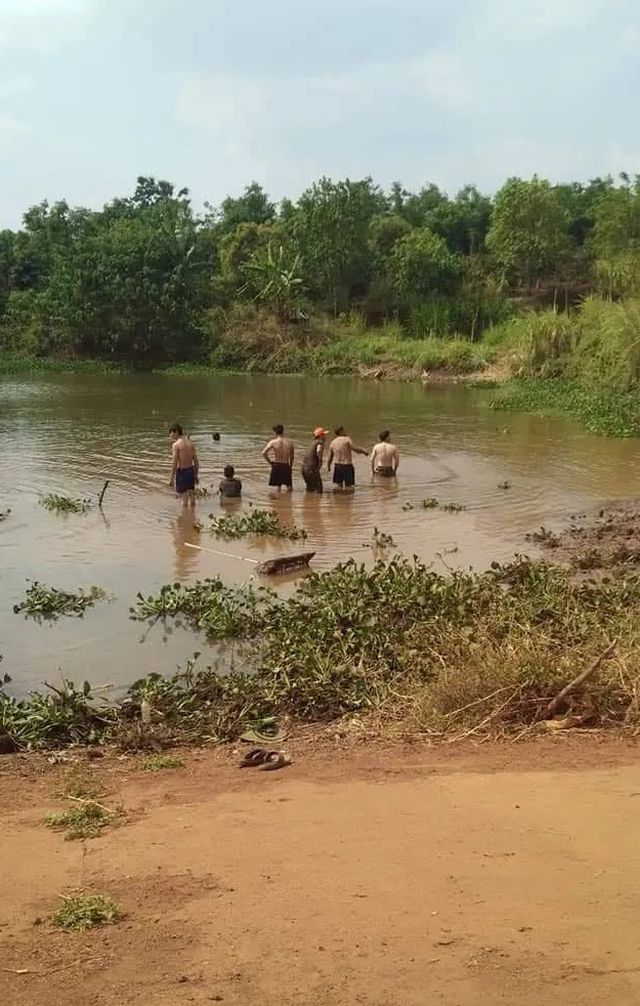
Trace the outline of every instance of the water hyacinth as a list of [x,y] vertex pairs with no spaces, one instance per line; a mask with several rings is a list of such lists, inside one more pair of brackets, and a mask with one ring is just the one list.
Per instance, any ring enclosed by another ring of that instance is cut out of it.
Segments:
[[91,499],[81,499],[52,493],[47,495],[39,500],[40,505],[44,508],[52,512],[61,513],[86,513],[92,505]]
[[79,589],[76,593],[66,591],[53,587],[49,588],[35,580],[26,591],[25,599],[13,608],[14,613],[24,613],[26,617],[56,619],[62,615],[82,617],[86,609],[94,606],[96,602],[105,598],[107,593],[101,588],[94,585],[87,590]]
[[238,539],[253,534],[270,536],[282,539],[294,540],[305,539],[307,535],[305,530],[295,525],[283,525],[276,514],[263,509],[252,509],[249,513],[242,515],[229,514],[220,516],[210,515],[210,522],[209,529],[217,538],[232,539]]

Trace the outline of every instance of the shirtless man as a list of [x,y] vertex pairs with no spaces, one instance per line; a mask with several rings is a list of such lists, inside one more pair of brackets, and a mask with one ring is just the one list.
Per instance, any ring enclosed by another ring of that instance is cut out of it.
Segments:
[[395,477],[399,464],[399,453],[397,447],[389,441],[390,433],[389,429],[380,433],[379,441],[374,447],[371,454],[371,469],[374,475],[378,475],[386,477]]
[[294,458],[294,446],[291,440],[284,437],[284,428],[282,424],[278,424],[273,427],[275,437],[269,441],[262,452],[262,457],[272,466],[269,481],[269,486],[278,488],[279,492],[283,486],[287,492],[292,490],[292,469]]
[[342,490],[353,491],[355,484],[355,471],[353,463],[353,453],[368,456],[368,451],[354,445],[351,437],[347,435],[343,427],[339,426],[335,431],[335,436],[330,445],[327,468],[329,472],[332,464],[335,460],[333,476],[334,491]]
[[184,433],[182,426],[178,423],[174,423],[169,430],[172,443],[172,466],[169,487],[174,488],[178,494],[183,497],[183,506],[195,505],[195,490],[198,480],[199,463],[196,448]]

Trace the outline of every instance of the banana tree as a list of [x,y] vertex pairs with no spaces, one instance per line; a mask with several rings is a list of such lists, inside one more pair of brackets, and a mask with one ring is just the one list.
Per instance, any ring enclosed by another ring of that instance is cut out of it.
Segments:
[[271,243],[268,244],[265,256],[261,257],[256,254],[243,268],[249,275],[241,293],[259,287],[254,296],[255,299],[271,306],[279,318],[286,320],[292,317],[296,304],[302,292],[303,282],[299,274],[300,266],[300,255],[296,254],[292,262],[288,265],[286,251],[281,244],[275,254]]

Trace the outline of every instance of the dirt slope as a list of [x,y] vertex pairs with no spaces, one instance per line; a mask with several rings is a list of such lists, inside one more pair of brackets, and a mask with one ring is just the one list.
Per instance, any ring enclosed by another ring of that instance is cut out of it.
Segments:
[[[2,896],[0,903],[0,997],[14,1006],[170,1005],[221,1002],[229,1006],[421,1006],[428,1004],[538,1006],[561,1003],[626,1006],[640,1002],[640,937],[638,929],[640,778],[637,749],[586,741],[460,753],[393,751],[296,764],[281,773],[241,772],[219,755],[192,756],[188,768],[147,776],[109,758],[90,768],[110,791],[106,803],[126,806],[128,823],[88,843],[68,842],[39,823],[45,811],[60,808],[66,766],[35,774],[32,761],[0,765]],[[129,914],[120,925],[82,934],[58,934],[43,920],[57,905],[58,895],[77,886],[112,894]]]

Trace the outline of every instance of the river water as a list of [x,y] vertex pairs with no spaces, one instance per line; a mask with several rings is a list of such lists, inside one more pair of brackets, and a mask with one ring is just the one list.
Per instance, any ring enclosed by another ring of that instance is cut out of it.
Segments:
[[[434,563],[481,567],[533,548],[525,543],[524,534],[541,526],[562,527],[568,515],[615,499],[640,494],[637,441],[615,441],[589,436],[567,421],[491,411],[486,393],[450,386],[256,376],[54,375],[0,380],[0,511],[10,507],[13,513],[0,526],[0,652],[17,693],[64,677],[120,687],[149,672],[170,673],[204,643],[191,632],[132,622],[127,613],[139,589],[148,594],[170,580],[190,581],[219,573],[228,582],[245,582],[252,574],[252,566],[243,560],[191,549],[189,543],[259,559],[300,551],[300,543],[259,540],[222,543],[193,529],[193,520],[168,489],[169,455],[168,426],[178,419],[199,446],[202,485],[218,484],[224,464],[232,462],[244,483],[243,509],[250,503],[276,507],[284,520],[303,525],[317,554],[312,567],[321,571],[351,556],[372,563],[371,537],[375,526],[392,536],[399,550]],[[271,501],[266,487],[268,470],[259,454],[275,422],[282,421],[302,454],[316,425],[345,425],[357,444],[370,448],[381,428],[390,427],[402,454],[398,482],[372,483],[366,458],[357,458],[357,487],[353,496],[306,496],[298,472],[293,495]],[[39,625],[13,613],[13,605],[23,599],[27,578],[70,590],[97,583],[112,597],[78,618]],[[39,507],[38,499],[49,491],[96,498],[106,478],[111,480],[102,511],[95,506],[85,515],[56,516]],[[419,504],[426,496],[465,504],[466,511],[423,510]],[[221,509],[215,495],[196,506],[199,519]]]

